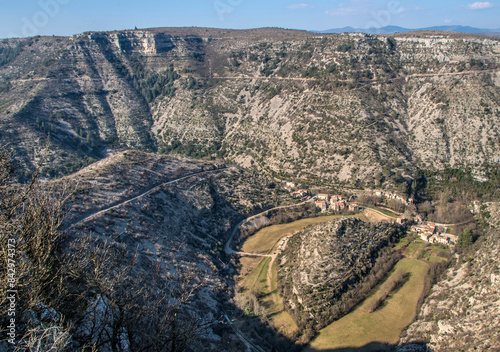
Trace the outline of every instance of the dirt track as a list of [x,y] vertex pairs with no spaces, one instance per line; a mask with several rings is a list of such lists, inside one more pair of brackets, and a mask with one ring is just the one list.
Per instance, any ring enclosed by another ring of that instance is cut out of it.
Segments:
[[382,213],[369,208],[365,208],[364,212],[363,210],[363,215],[371,222],[378,222],[382,221],[387,222],[392,222],[396,219]]

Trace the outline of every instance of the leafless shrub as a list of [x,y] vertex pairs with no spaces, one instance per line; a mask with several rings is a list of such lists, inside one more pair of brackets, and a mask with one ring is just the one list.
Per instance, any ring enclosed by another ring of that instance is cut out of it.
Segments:
[[[2,286],[0,290],[1,316],[7,317],[6,290],[13,289],[18,291],[16,303],[16,311],[23,312],[31,309],[41,302],[52,303],[64,294],[64,289],[61,285],[62,269],[59,259],[59,253],[62,234],[57,230],[62,220],[61,211],[65,199],[71,191],[69,187],[60,187],[56,195],[41,188],[36,175],[29,184],[21,185],[11,183],[11,178],[13,174],[10,157],[5,150],[1,148],[0,158],[0,274],[4,283],[10,278],[9,285]],[[10,271],[13,277],[8,276],[8,263],[13,265],[14,272]]]
[[368,194],[361,194],[357,199],[358,202],[370,206],[374,206],[382,202],[382,197],[374,195]]
[[214,319],[203,319],[193,310],[192,303],[197,293],[205,284],[209,276],[180,265],[167,276],[159,266],[146,272],[139,265],[140,260],[137,255],[132,255],[125,249],[94,239],[90,236],[85,236],[74,241],[68,259],[71,277],[76,281],[83,281],[87,288],[79,293],[78,300],[84,309],[76,319],[80,320],[79,328],[75,329],[75,335],[80,341],[109,350],[123,351],[127,350],[140,351],[183,351],[197,340],[210,324],[214,323]]
[[29,330],[22,339],[20,344],[15,349],[16,352],[23,352],[27,351],[34,352],[62,352],[67,350],[71,342],[71,336],[66,329],[60,326],[53,326],[45,327],[41,325]]
[[[42,305],[55,312],[60,318],[48,325],[35,319],[30,323],[19,323],[20,350],[41,351],[54,351],[71,350],[68,345],[71,338],[77,341],[81,348],[103,351],[184,351],[198,342],[199,337],[214,320],[200,318],[192,305],[194,296],[207,281],[204,274],[178,264],[169,274],[143,268],[149,264],[146,258],[140,259],[128,250],[87,236],[73,239],[58,230],[63,218],[63,204],[74,189],[59,182],[54,188],[39,184],[37,174],[29,184],[19,185],[9,183],[12,175],[11,162],[7,152],[0,148],[0,273],[2,281],[7,283],[9,251],[8,241],[15,240],[16,279],[15,287],[18,291],[16,310],[21,313],[32,312]],[[7,326],[7,285],[0,287],[0,325]],[[5,340],[6,332],[0,331],[0,338]]]

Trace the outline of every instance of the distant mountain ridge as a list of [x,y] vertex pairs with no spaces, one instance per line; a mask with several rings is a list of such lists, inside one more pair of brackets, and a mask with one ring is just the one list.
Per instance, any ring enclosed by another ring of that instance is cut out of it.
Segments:
[[436,26],[421,28],[412,29],[396,26],[388,26],[377,28],[372,27],[363,29],[361,28],[356,28],[348,26],[341,28],[335,28],[322,31],[312,31],[319,33],[350,33],[359,32],[363,33],[383,35],[388,34],[392,34],[400,32],[421,31],[425,30],[444,31],[456,32],[473,34],[477,34],[488,35],[495,34],[496,36],[500,36],[500,28],[494,29],[477,28],[468,26],[454,25],[448,26]]
[[70,37],[43,37],[0,40],[0,144],[16,145],[18,155],[23,158],[25,178],[34,167],[35,153],[49,136],[51,158],[45,166],[44,175],[51,177],[65,175],[106,156],[108,152],[133,148],[152,152],[180,154],[198,158],[223,158],[281,179],[294,178],[306,182],[331,181],[375,186],[390,178],[403,181],[395,172],[412,172],[417,169],[442,170],[446,168],[488,170],[487,165],[496,166],[500,159],[500,42],[449,32],[422,32],[374,37],[363,35],[320,35],[310,32],[267,28],[244,31],[202,28],[158,28],[147,30],[84,33]]

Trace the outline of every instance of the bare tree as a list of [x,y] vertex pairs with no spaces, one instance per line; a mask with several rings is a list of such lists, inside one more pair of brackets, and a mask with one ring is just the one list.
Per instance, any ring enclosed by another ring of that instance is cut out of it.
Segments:
[[[16,303],[18,351],[47,350],[59,351],[76,349],[107,351],[185,351],[198,341],[200,336],[213,321],[202,319],[193,306],[194,296],[205,284],[207,278],[205,274],[177,264],[167,279],[166,273],[147,269],[152,265],[148,258],[139,256],[128,249],[98,240],[89,235],[78,238],[72,238],[58,229],[63,219],[63,204],[75,188],[59,182],[53,187],[38,182],[38,174],[26,185],[15,184],[12,177],[14,172],[9,154],[5,149],[0,148],[0,275],[3,282],[12,283],[1,287],[0,324],[5,328],[8,324],[8,309],[7,290],[12,289],[17,291]],[[15,273],[9,282],[9,263],[14,263]],[[0,338],[7,341],[7,331],[0,331]]]
[[[61,189],[55,196],[41,188],[38,181],[38,172],[28,184],[16,184],[13,179],[14,173],[11,157],[6,149],[0,147],[0,276],[7,285],[0,287],[1,319],[9,321],[12,316],[17,322],[17,333],[21,336],[27,330],[19,322],[23,312],[35,310],[42,303],[53,304],[63,293],[63,288],[60,284],[61,268],[58,255],[61,233],[57,230],[62,219],[61,210],[67,190]],[[15,297],[15,312],[9,312],[8,297]]]
[[207,274],[179,265],[168,276],[159,268],[149,270],[138,264],[141,260],[137,254],[132,254],[123,248],[94,239],[88,235],[74,241],[67,260],[69,264],[71,276],[76,280],[83,280],[88,288],[80,293],[79,299],[85,307],[82,314],[78,317],[78,323],[74,333],[78,339],[101,350],[120,351],[169,351],[173,352],[184,351],[199,339],[209,325],[215,321],[201,318],[192,305],[197,294],[209,278]]

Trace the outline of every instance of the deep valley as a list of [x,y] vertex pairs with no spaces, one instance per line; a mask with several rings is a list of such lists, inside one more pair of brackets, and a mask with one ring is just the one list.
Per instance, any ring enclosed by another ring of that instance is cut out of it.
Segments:
[[[375,35],[355,33],[325,34],[275,28],[236,30],[191,27],[81,33],[71,36],[0,39],[0,272],[2,276],[0,351],[375,351],[499,351],[500,233],[500,40],[468,34],[428,31]],[[11,312],[16,324],[14,339],[9,334]],[[15,303],[7,297],[15,291]]]

